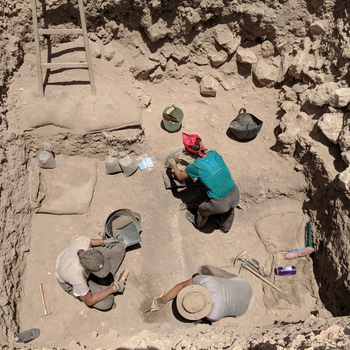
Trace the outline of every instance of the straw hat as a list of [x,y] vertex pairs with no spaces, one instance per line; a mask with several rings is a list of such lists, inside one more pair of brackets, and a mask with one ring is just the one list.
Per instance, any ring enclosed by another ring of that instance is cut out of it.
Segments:
[[182,289],[179,293],[177,297],[177,308],[180,314],[185,318],[189,320],[196,320],[201,319],[208,315],[211,310],[212,306],[212,298],[210,292],[204,287],[200,285],[191,285]]

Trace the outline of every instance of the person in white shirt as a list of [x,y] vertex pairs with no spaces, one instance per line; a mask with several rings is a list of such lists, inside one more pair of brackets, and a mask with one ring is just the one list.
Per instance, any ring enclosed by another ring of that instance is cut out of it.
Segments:
[[158,297],[154,298],[151,306],[150,311],[157,311],[165,305],[170,300],[176,297],[176,303],[177,309],[183,318],[190,320],[199,320],[204,318],[210,321],[217,321],[225,317],[238,317],[244,315],[253,303],[254,299],[251,287],[244,277],[235,275],[219,268],[208,265],[204,265],[199,268],[198,273],[194,278],[181,282],[175,286],[166,294],[162,297]]
[[83,236],[75,239],[75,241],[60,254],[57,260],[56,267],[56,277],[58,282],[65,291],[84,302],[88,306],[101,310],[108,310],[115,307],[114,296],[116,292],[123,293],[125,286],[125,282],[114,282],[114,277],[125,255],[125,250],[115,237],[104,240],[100,239],[91,239]]

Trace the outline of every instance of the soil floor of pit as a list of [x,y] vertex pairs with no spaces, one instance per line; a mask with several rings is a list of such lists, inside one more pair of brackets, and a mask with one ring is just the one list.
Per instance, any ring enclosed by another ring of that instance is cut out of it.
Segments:
[[[142,152],[155,157],[159,166],[149,171],[139,171],[127,178],[121,173],[114,175],[106,175],[104,161],[96,159],[98,176],[89,212],[84,215],[60,215],[34,214],[32,220],[31,244],[23,286],[24,291],[20,309],[20,325],[22,330],[36,327],[41,330],[41,336],[30,344],[35,347],[50,346],[88,339],[90,345],[103,348],[118,341],[107,337],[89,338],[93,332],[103,335],[114,329],[122,336],[132,336],[147,328],[154,331],[158,328],[187,328],[193,325],[177,318],[170,302],[157,313],[146,313],[153,297],[167,291],[177,283],[191,277],[203,263],[224,268],[230,272],[246,276],[255,294],[255,305],[241,318],[226,318],[214,323],[213,327],[233,325],[268,325],[280,320],[291,322],[306,319],[320,301],[308,292],[300,296],[300,305],[282,303],[283,307],[269,308],[265,306],[264,283],[248,271],[232,264],[232,260],[242,251],[247,250],[271,275],[271,259],[254,228],[255,221],[268,213],[281,214],[294,210],[295,201],[298,197],[302,208],[304,179],[301,173],[296,171],[294,161],[283,158],[272,149],[276,142],[274,131],[279,124],[276,102],[278,97],[278,90],[258,87],[253,84],[251,76],[242,76],[238,74],[234,76],[235,88],[228,92],[220,86],[216,98],[200,96],[198,83],[186,77],[180,80],[165,80],[156,84],[147,81],[137,82],[137,92],[151,97],[151,104],[141,111],[145,139]],[[105,220],[112,211],[122,208],[128,208],[141,214],[143,228],[141,245],[127,252],[120,269],[128,268],[130,272],[124,294],[115,297],[116,309],[104,312],[89,308],[63,291],[55,279],[55,266],[57,257],[76,237],[83,236],[98,238],[98,233],[103,231]],[[183,203],[195,189],[188,188],[178,192],[165,189],[162,177],[165,171],[164,162],[170,147],[182,147],[182,132],[199,134],[206,148],[216,150],[224,159],[241,193],[242,202],[236,212],[236,216],[231,231],[225,234],[219,231],[211,219],[204,229],[198,230],[185,219]],[[256,138],[248,142],[237,141],[228,131],[228,127],[242,106],[264,122],[261,131]],[[123,67],[117,68],[102,60],[93,59],[97,91],[97,97],[103,85],[111,82],[122,85],[123,90],[135,90],[135,81]],[[162,126],[162,112],[165,107],[172,104],[179,106],[185,115],[181,129],[174,133],[167,132]],[[14,82],[20,99],[23,92],[25,82],[33,81],[31,87],[35,90],[35,55],[27,55],[25,63]],[[47,307],[50,314],[44,317],[37,283],[43,283]],[[81,71],[69,70],[70,77],[75,81],[81,81]],[[81,85],[80,94],[85,95],[90,93],[90,85]],[[67,94],[77,92],[73,85],[66,85]],[[52,127],[44,127],[37,130],[44,137],[46,130],[52,131]],[[281,277],[272,276],[270,280],[278,286]],[[47,91],[62,88],[56,85],[47,85]],[[283,278],[299,283],[296,276]],[[283,298],[277,291],[275,298]],[[54,79],[60,80],[59,73]],[[135,104],[141,103],[135,98]]]

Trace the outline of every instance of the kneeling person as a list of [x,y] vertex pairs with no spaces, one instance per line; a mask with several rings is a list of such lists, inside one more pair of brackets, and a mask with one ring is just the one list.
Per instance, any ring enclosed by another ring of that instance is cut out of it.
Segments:
[[114,277],[125,255],[125,250],[118,240],[114,238],[104,240],[100,239],[91,239],[87,237],[78,237],[74,242],[59,255],[56,265],[56,277],[63,290],[84,302],[87,306],[91,306],[100,310],[108,310],[115,306],[114,301],[114,293],[119,292],[123,292],[125,287],[125,282],[114,282]]
[[177,297],[176,302],[177,308],[179,312],[185,319],[192,320],[198,320],[205,318],[210,321],[217,321],[228,316],[238,317],[244,315],[253,303],[254,299],[251,287],[244,277],[235,275],[221,269],[208,265],[204,265],[199,268],[197,276],[186,281],[181,282],[175,286],[163,297],[154,298],[151,306],[150,311],[157,311],[162,307],[170,300]]

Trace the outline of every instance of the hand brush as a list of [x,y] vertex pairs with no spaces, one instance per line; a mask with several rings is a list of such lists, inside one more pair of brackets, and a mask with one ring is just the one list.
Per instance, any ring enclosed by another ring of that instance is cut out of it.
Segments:
[[293,250],[295,251],[287,252],[285,255],[285,259],[289,260],[292,259],[308,255],[314,252],[315,248],[312,248],[313,241],[312,234],[312,227],[311,222],[306,223],[305,234],[305,239],[306,247],[304,248]]

